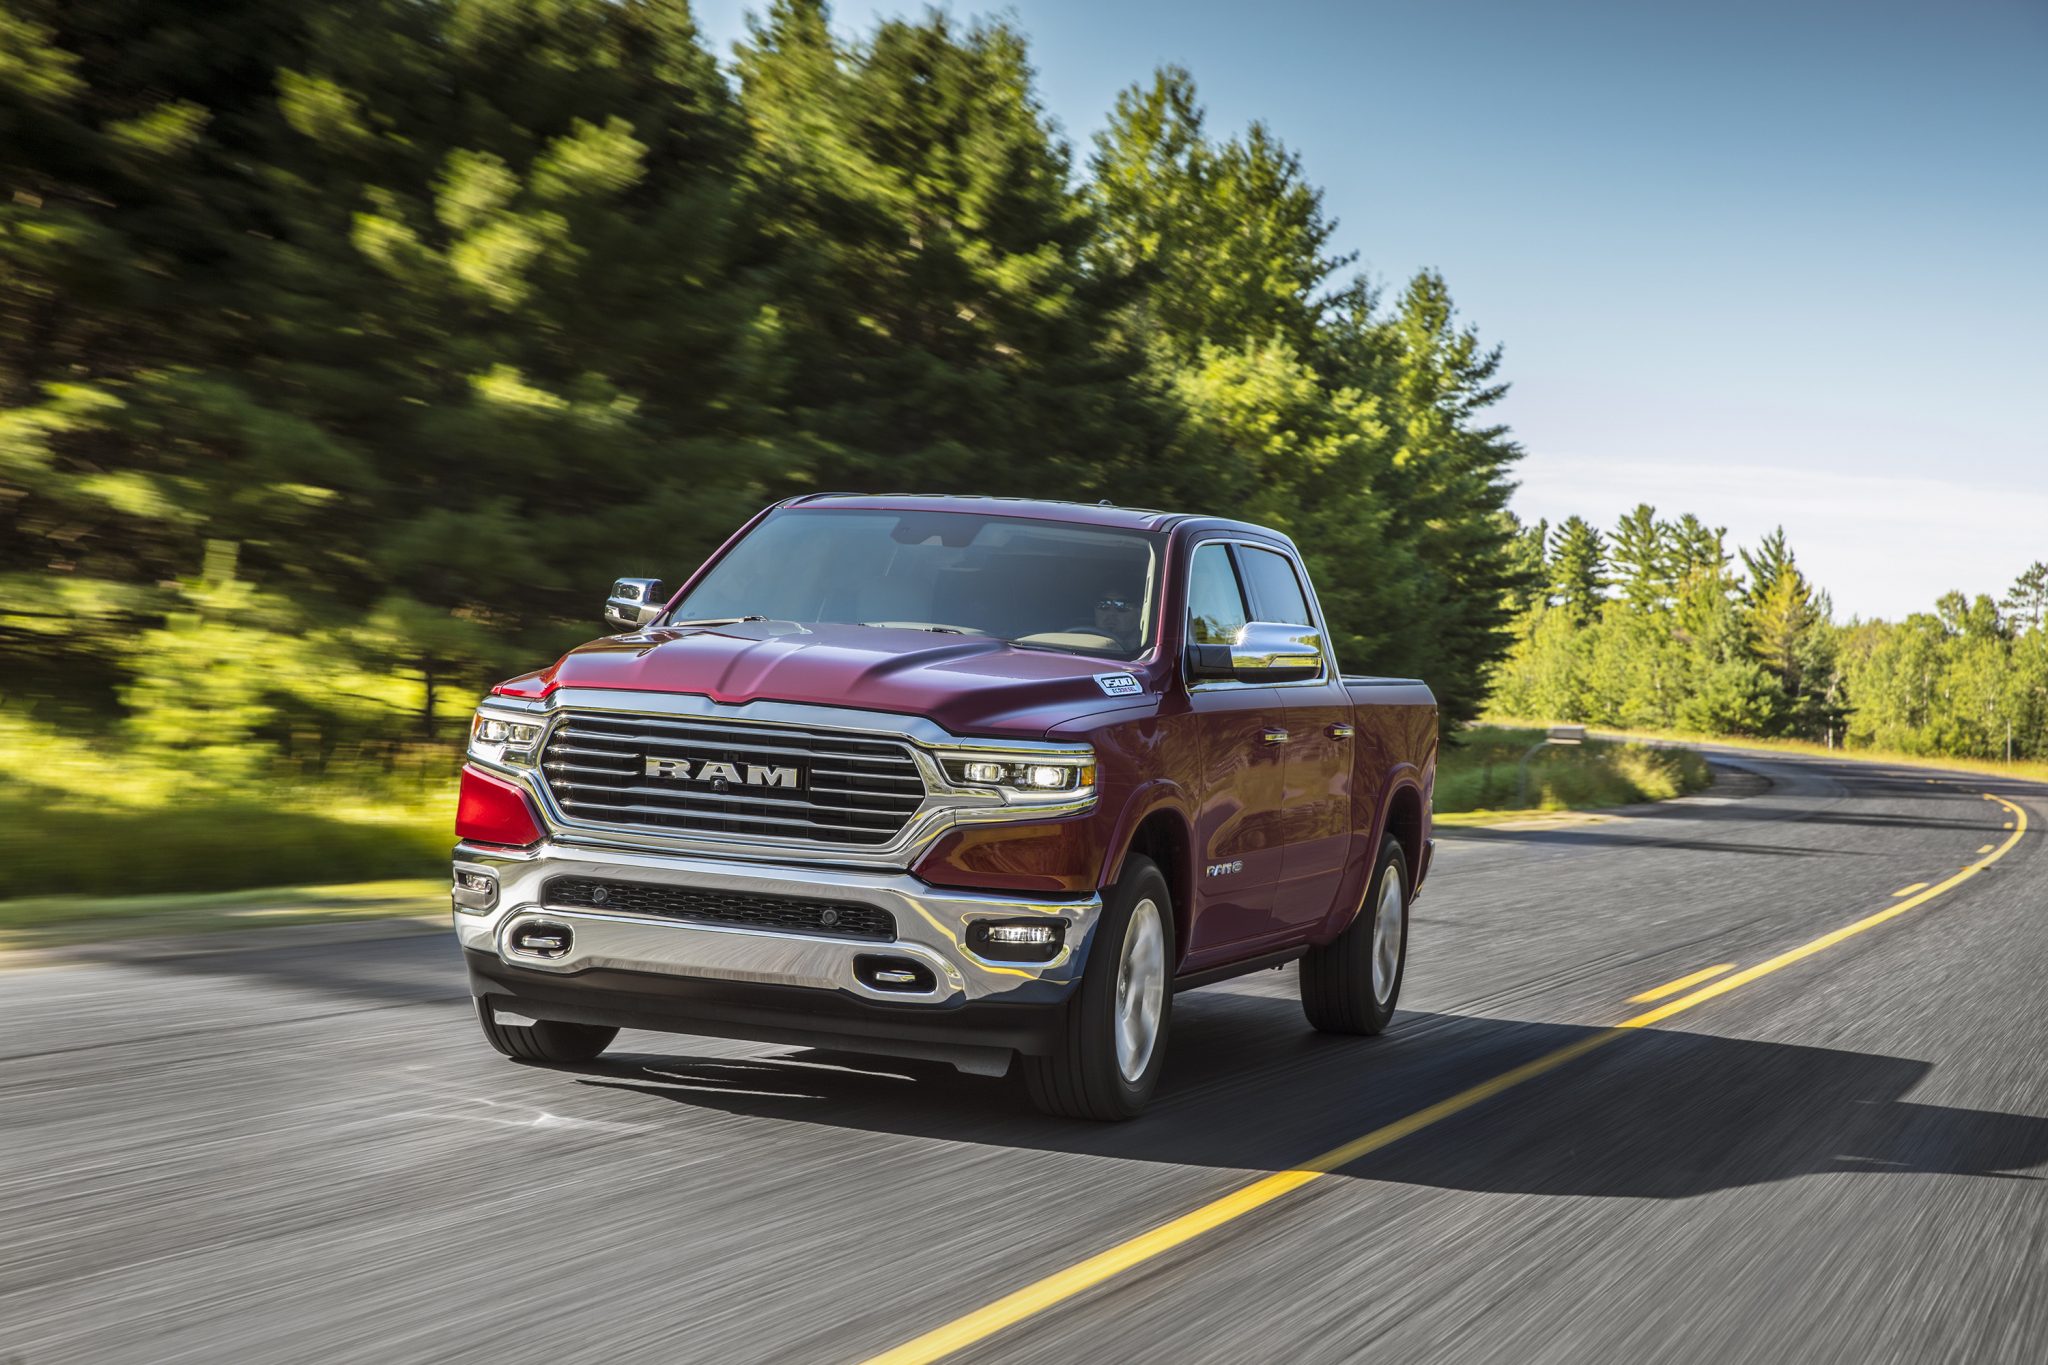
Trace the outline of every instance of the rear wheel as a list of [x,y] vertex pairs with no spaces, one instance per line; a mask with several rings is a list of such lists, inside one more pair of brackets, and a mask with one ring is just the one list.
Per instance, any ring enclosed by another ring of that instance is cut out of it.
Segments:
[[592,1061],[617,1037],[618,1028],[553,1021],[539,1021],[529,1026],[510,1025],[498,1023],[489,1001],[477,996],[475,1003],[479,1024],[488,1042],[503,1055],[522,1062],[570,1064]]
[[1023,1071],[1032,1100],[1041,1110],[1058,1116],[1112,1121],[1133,1118],[1148,1104],[1163,1066],[1172,1005],[1171,973],[1174,954],[1172,902],[1164,876],[1150,859],[1132,854],[1097,927],[1083,979],[1064,1009],[1057,1044],[1049,1055],[1022,1057]]
[[1399,842],[1390,836],[1384,840],[1368,884],[1365,904],[1344,932],[1329,945],[1313,949],[1301,960],[1300,991],[1304,1011],[1311,1025],[1322,1032],[1370,1036],[1384,1031],[1391,1020],[1405,973],[1409,891],[1407,860]]

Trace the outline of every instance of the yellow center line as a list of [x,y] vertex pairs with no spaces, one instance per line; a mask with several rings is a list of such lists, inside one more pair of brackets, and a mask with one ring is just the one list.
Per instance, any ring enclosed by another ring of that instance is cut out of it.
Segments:
[[2008,853],[2026,832],[2027,814],[2011,801],[1985,794],[2014,813],[2019,827],[1994,852],[1910,898],[1620,1023],[1592,1033],[1285,1170],[1264,1177],[1163,1224],[1043,1278],[869,1360],[864,1365],[929,1365],[1278,1199],[1366,1155],[1453,1116],[1617,1040],[1811,956],[1900,915],[1955,888]]
[[1630,998],[1630,1003],[1647,1003],[1659,1000],[1725,972],[1732,970],[1736,964],[1726,963],[1702,969]]
[[1894,897],[1905,896],[1924,889],[1930,884],[1925,882],[1917,882],[1892,893]]
[[1981,854],[1990,852],[1993,847],[1994,846],[1990,844],[1981,845],[1977,852]]

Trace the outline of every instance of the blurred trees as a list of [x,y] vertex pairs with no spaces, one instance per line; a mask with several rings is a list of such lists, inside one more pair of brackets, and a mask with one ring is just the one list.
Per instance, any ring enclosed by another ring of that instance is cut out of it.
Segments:
[[774,0],[722,72],[680,0],[343,0],[167,6],[136,0],[16,0],[0,18],[0,641],[8,666],[0,699],[49,723],[114,732],[184,768],[240,772],[283,760],[308,769],[441,737],[487,681],[588,634],[596,592],[617,571],[680,576],[760,503],[809,488],[908,489],[1111,499],[1260,518],[1294,533],[1313,563],[1346,667],[1428,676],[1454,719],[1474,714],[1530,566],[1505,509],[1516,446],[1484,410],[1500,396],[1500,355],[1458,322],[1442,279],[1420,275],[1387,307],[1355,276],[1300,160],[1263,127],[1212,138],[1187,74],[1169,70],[1125,93],[1083,169],[1039,103],[1023,37],[1006,24],[890,20],[854,44],[832,34],[819,0]]
[[1607,533],[1578,518],[1523,528],[1505,511],[1518,446],[1488,412],[1503,391],[1500,353],[1459,320],[1444,280],[1427,271],[1384,295],[1356,272],[1300,159],[1266,126],[1212,133],[1189,74],[1170,68],[1123,92],[1081,163],[1039,103],[1024,38],[1003,22],[887,21],[855,43],[833,34],[819,0],[773,0],[723,71],[678,0],[337,0],[168,6],[137,0],[14,0],[0,23],[0,700],[48,725],[107,734],[176,768],[236,780],[443,740],[483,684],[590,633],[596,592],[617,571],[680,576],[755,506],[810,488],[910,489],[1088,498],[1241,515],[1288,530],[1307,552],[1346,667],[1427,677],[1456,721],[1493,702],[1508,713],[1741,734],[1828,736],[1930,752],[2048,754],[2048,565],[2033,565],[2000,601],[1954,595],[1901,623],[1837,622],[1779,532],[1736,557],[1719,529],[1639,505]]
[[[1713,734],[1796,737],[1921,754],[2003,758],[2009,737],[2014,758],[2048,758],[2048,566],[2029,567],[2000,602],[1953,592],[1902,622],[1834,621],[1829,596],[1807,580],[1781,528],[1740,554],[1741,573],[1725,549],[1725,532],[1688,515],[1669,523],[1641,505],[1622,518],[1609,537],[1575,516],[1550,533],[1540,578],[1550,589],[1526,600],[1509,654],[1496,671],[1491,705],[1499,714]],[[1516,541],[1528,555],[1545,540],[1541,528],[1529,528]]]

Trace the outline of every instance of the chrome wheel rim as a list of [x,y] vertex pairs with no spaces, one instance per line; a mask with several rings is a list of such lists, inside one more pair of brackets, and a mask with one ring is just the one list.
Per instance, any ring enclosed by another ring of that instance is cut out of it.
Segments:
[[1115,1031],[1118,1065],[1125,1082],[1136,1083],[1146,1072],[1156,1046],[1166,993],[1166,972],[1163,931],[1158,905],[1147,897],[1134,907],[1127,927],[1119,962],[1116,987]]
[[1389,1003],[1398,977],[1404,938],[1405,908],[1399,869],[1390,865],[1384,874],[1375,906],[1372,936],[1371,978],[1375,1001],[1382,1005]]

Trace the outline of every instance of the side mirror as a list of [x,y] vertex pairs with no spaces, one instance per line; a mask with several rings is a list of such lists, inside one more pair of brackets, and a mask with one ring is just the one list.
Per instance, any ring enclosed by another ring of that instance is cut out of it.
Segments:
[[636,631],[650,624],[660,616],[666,605],[668,594],[661,580],[649,578],[622,578],[615,581],[604,606],[603,617],[606,624],[621,631]]
[[1193,644],[1187,648],[1187,673],[1192,680],[1229,679],[1245,682],[1272,683],[1312,679],[1322,674],[1324,667],[1323,643],[1318,632],[1307,626],[1252,621],[1241,629],[1235,644]]

